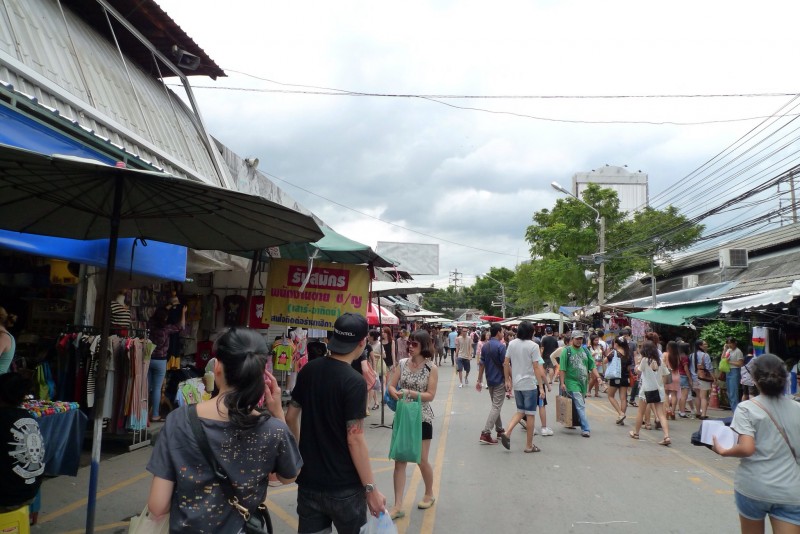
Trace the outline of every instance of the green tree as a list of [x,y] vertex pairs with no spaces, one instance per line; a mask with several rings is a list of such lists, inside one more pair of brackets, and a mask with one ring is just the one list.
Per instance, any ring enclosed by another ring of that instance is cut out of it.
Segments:
[[[525,237],[530,246],[532,260],[529,266],[522,267],[517,271],[518,298],[538,302],[561,303],[573,300],[587,304],[597,293],[596,281],[587,279],[584,274],[585,269],[596,270],[596,266],[582,262],[578,256],[590,256],[598,252],[599,222],[593,210],[575,198],[565,197],[557,200],[552,210],[544,209],[533,214],[533,224],[527,228]],[[689,221],[671,206],[661,211],[648,207],[627,218],[627,212],[620,211],[617,193],[613,189],[602,188],[596,184],[589,184],[582,194],[583,200],[598,211],[605,219],[606,226],[605,285],[606,296],[612,294],[632,275],[650,271],[650,259],[653,255],[674,253],[691,245],[701,234],[703,226]]]
[[506,315],[509,317],[513,316],[515,308],[514,301],[515,288],[516,284],[515,277],[515,272],[510,269],[503,267],[492,267],[487,274],[489,275],[478,276],[474,285],[471,286],[472,294],[469,301],[470,307],[482,310],[489,315],[501,316],[501,306],[492,306],[492,302],[501,302],[503,292],[500,285],[501,282],[505,288],[506,308]]

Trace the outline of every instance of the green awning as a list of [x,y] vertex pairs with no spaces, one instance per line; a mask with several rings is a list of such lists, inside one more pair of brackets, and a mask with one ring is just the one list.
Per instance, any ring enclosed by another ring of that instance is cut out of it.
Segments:
[[715,301],[672,306],[625,314],[629,317],[656,323],[674,326],[684,326],[690,324],[693,318],[714,316],[718,314],[720,307],[720,303]]
[[376,267],[390,267],[394,264],[389,260],[379,255],[368,246],[348,238],[336,232],[330,226],[319,224],[325,236],[314,243],[306,244],[290,243],[279,247],[281,258],[294,259],[306,259],[314,253],[314,249],[318,250],[317,255],[318,260],[340,263],[359,264],[372,262]]

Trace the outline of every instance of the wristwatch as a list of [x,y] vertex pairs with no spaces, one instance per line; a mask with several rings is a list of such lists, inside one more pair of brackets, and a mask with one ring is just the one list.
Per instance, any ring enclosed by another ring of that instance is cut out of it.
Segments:
[[369,484],[365,484],[364,489],[365,489],[365,493],[369,494],[375,490],[375,485],[371,483],[367,483]]

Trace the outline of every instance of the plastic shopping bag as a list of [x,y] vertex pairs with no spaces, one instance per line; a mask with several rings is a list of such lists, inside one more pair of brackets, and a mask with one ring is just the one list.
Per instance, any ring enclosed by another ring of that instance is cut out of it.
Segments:
[[367,523],[362,526],[360,530],[360,534],[397,534],[397,528],[390,518],[389,514],[384,511],[377,518],[371,515],[369,517]]
[[421,459],[422,439],[422,415],[421,402],[418,395],[416,401],[410,401],[404,396],[397,404],[394,420],[389,457],[397,461],[419,463]]
[[131,534],[167,534],[169,531],[169,514],[157,521],[152,518],[152,517],[146,504],[140,516],[135,516],[131,519],[128,532]]

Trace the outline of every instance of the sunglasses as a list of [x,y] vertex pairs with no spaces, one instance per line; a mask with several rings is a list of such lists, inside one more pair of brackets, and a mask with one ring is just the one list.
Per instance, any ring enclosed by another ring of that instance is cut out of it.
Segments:
[[413,341],[409,341],[409,346],[412,347],[419,347],[421,346],[420,342],[411,340]]

